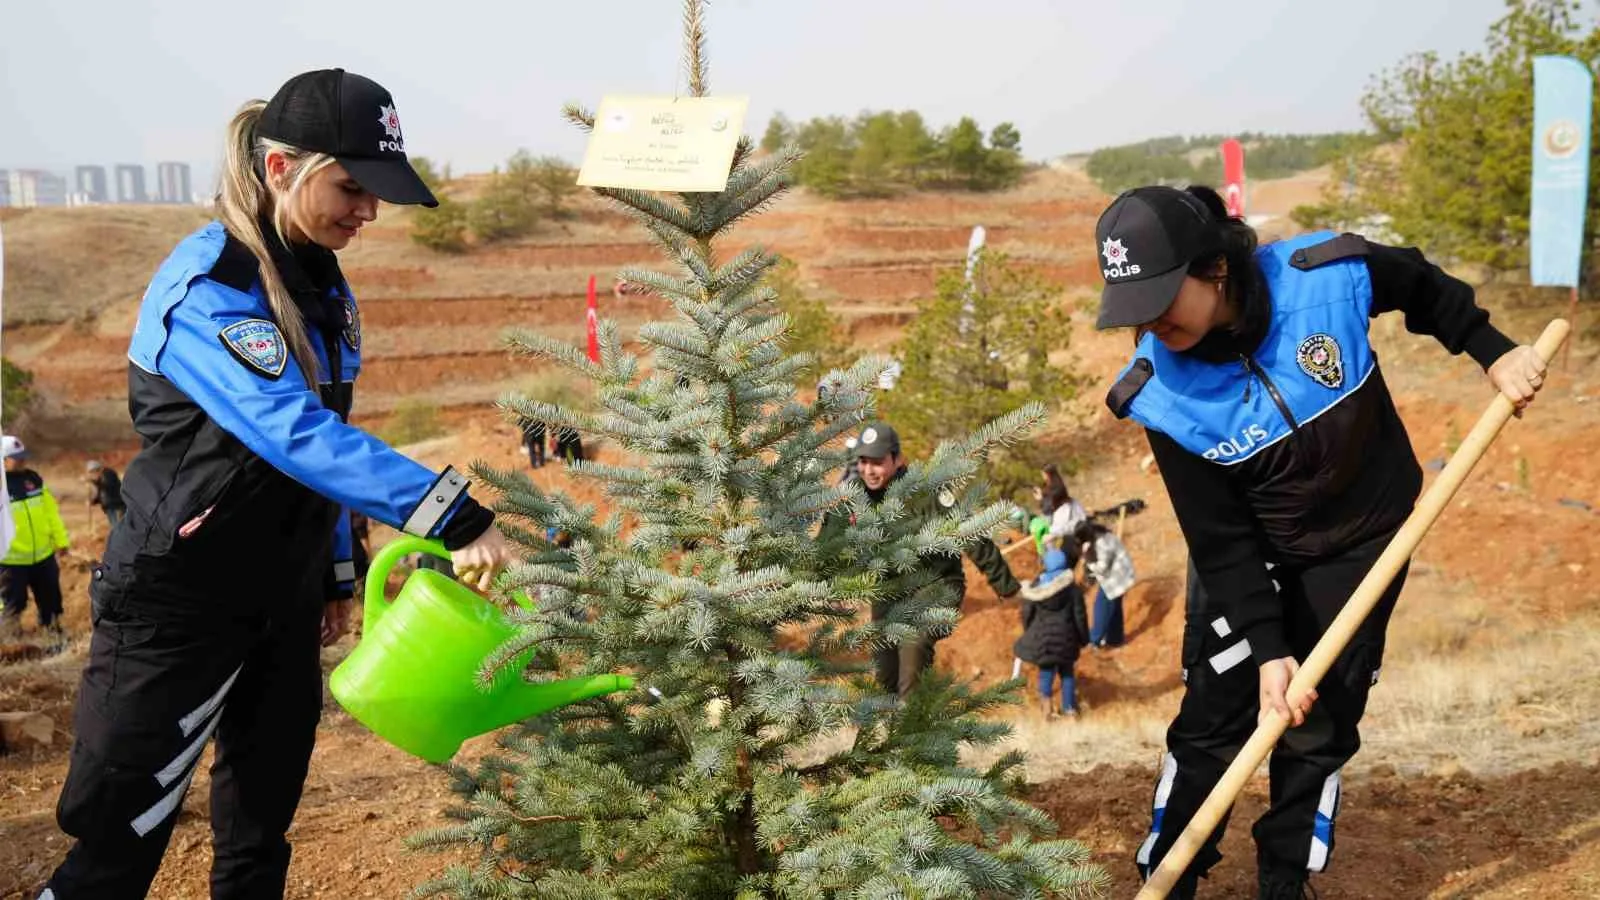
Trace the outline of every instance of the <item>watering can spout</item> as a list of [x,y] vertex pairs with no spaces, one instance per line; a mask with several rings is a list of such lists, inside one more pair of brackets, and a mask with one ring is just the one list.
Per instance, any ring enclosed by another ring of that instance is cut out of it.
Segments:
[[626,675],[600,674],[570,678],[558,681],[523,685],[509,691],[497,707],[490,731],[522,721],[564,706],[616,692],[628,690],[634,686],[634,679]]

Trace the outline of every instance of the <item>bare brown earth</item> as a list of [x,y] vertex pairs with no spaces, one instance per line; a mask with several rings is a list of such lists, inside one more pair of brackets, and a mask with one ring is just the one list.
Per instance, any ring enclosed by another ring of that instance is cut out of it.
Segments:
[[[1317,883],[1324,898],[1600,897],[1600,593],[1592,583],[1600,562],[1591,503],[1600,506],[1600,389],[1593,336],[1585,334],[1527,418],[1510,426],[1423,546],[1392,631],[1387,664],[1364,729],[1366,747],[1350,767],[1333,869]],[[0,710],[45,711],[58,725],[54,746],[0,757],[0,898],[29,898],[67,847],[51,813],[67,765],[74,686],[87,632],[86,574],[96,541],[76,476],[91,455],[122,467],[138,447],[126,424],[124,354],[143,280],[192,221],[124,211],[108,226],[74,210],[67,219],[42,212],[6,220],[8,247],[44,255],[22,288],[8,254],[6,355],[35,371],[46,401],[30,425],[43,472],[62,499],[79,550],[65,576],[72,646],[64,656],[0,663]],[[600,275],[602,314],[617,318],[626,335],[662,308],[650,298],[613,299],[608,288],[618,266],[655,263],[656,253],[625,217],[586,202],[578,215],[523,243],[455,258],[429,253],[405,241],[405,214],[392,210],[343,259],[363,305],[368,356],[356,417],[378,427],[399,402],[423,400],[438,407],[451,435],[411,450],[425,462],[519,464],[515,432],[491,409],[494,398],[545,376],[502,350],[501,330],[514,324],[581,341],[584,280]],[[1029,749],[1034,799],[1109,868],[1119,897],[1134,893],[1130,856],[1143,837],[1164,728],[1181,692],[1175,655],[1181,626],[1182,545],[1156,472],[1140,467],[1147,450],[1135,428],[1113,421],[1097,401],[1127,351],[1124,337],[1095,335],[1076,312],[1075,365],[1101,379],[1048,436],[1084,466],[1071,487],[1090,508],[1140,496],[1150,507],[1124,526],[1142,578],[1126,604],[1131,644],[1111,654],[1088,654],[1078,670],[1088,713],[1075,724],[1045,723],[1029,710],[1012,714],[1019,742]],[[735,233],[733,246],[759,242],[800,261],[803,280],[845,317],[858,346],[885,348],[899,335],[942,269],[959,264],[971,225],[987,225],[991,243],[1061,279],[1069,309],[1093,296],[1093,222],[1106,198],[1074,172],[1050,170],[998,196],[937,195],[841,204],[795,195]],[[452,859],[404,850],[402,837],[438,824],[448,798],[442,774],[375,739],[329,701],[298,822],[289,897],[401,897]],[[1488,396],[1480,375],[1392,321],[1373,326],[1384,365],[1421,460],[1441,460],[1468,429]],[[1008,676],[1017,615],[973,576],[961,628],[939,647],[939,665],[986,682]],[[191,791],[153,897],[206,897],[206,776]],[[117,246],[118,269],[95,273],[89,301],[54,306],[79,283],[42,260],[85,228]],[[1238,808],[1210,896],[1249,896],[1253,874],[1247,824],[1263,808],[1265,783],[1258,779]],[[1486,294],[1502,327],[1528,340],[1562,302],[1507,308]],[[552,466],[535,477],[598,504],[600,493]],[[1037,566],[1026,548],[1010,556],[1020,576]],[[1302,203],[1315,192],[1299,181],[1278,192]],[[349,638],[324,654],[329,669],[354,645]],[[1264,183],[1254,195],[1258,213],[1275,192]],[[483,737],[463,751],[470,758],[493,745]]]

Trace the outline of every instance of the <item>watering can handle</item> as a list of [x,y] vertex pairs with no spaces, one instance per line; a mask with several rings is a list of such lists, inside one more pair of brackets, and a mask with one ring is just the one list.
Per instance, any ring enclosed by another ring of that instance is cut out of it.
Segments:
[[379,550],[372,559],[366,578],[364,594],[363,633],[371,633],[378,620],[388,607],[389,602],[385,595],[388,576],[393,567],[402,557],[414,553],[425,553],[449,560],[452,555],[441,542],[407,535],[402,535]]
[[[379,549],[372,559],[366,578],[364,594],[363,633],[370,633],[383,613],[387,611],[389,602],[385,595],[388,576],[392,568],[402,557],[415,553],[426,553],[448,560],[452,558],[451,552],[439,541],[403,535]],[[535,606],[524,592],[518,591],[511,597],[519,606],[531,611]]]

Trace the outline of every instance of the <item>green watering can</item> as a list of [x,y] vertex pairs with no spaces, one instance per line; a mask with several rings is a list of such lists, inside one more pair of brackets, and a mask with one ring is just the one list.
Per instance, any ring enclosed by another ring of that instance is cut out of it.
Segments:
[[[476,681],[481,661],[516,633],[497,607],[463,585],[433,569],[419,569],[410,576],[392,603],[385,598],[386,577],[403,555],[420,552],[449,559],[449,552],[438,542],[403,536],[376,553],[366,578],[363,635],[358,645],[329,677],[330,692],[352,716],[388,742],[429,762],[441,763],[453,757],[464,740],[578,701],[632,688],[633,678],[619,675],[593,675],[530,685],[519,676],[532,650],[501,670],[487,689]],[[525,596],[517,602],[531,609]]]

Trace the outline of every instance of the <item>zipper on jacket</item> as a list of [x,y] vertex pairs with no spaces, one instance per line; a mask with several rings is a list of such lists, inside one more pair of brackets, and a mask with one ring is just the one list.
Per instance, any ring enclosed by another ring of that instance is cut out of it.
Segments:
[[[1298,430],[1298,424],[1284,399],[1274,383],[1260,365],[1251,356],[1241,356],[1243,361],[1249,373],[1259,378],[1280,413],[1293,432]],[[1249,398],[1249,381],[1247,380],[1245,396],[1245,403]]]

